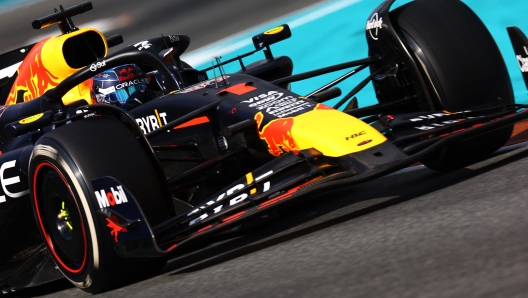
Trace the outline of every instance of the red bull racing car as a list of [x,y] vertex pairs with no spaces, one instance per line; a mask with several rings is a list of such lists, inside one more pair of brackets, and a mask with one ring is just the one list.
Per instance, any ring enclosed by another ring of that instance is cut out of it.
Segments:
[[[191,39],[183,34],[166,35],[134,43],[108,55],[108,48],[123,42],[120,36],[107,37],[93,28],[77,29],[70,18],[93,8],[88,1],[34,21],[32,25],[37,29],[57,24],[63,33],[0,56],[0,68],[19,63],[15,75],[0,80],[0,147],[0,234],[2,241],[0,259],[0,288],[7,292],[64,277],[86,292],[100,292],[115,286],[132,275],[162,267],[169,256],[183,248],[293,204],[297,204],[317,193],[370,180],[419,162],[435,170],[450,170],[481,160],[507,143],[515,122],[528,118],[526,106],[515,104],[511,84],[501,53],[481,20],[462,1],[417,0],[391,10],[394,0],[385,0],[366,19],[366,37],[369,48],[368,56],[357,60],[293,75],[293,61],[287,56],[274,57],[269,46],[292,35],[286,23],[253,37],[255,50],[223,62],[217,57],[210,69],[196,70],[180,59]],[[289,83],[345,69],[351,71],[306,95],[290,92]],[[520,67],[527,80],[528,42],[519,29],[510,28]],[[342,95],[337,83],[364,69],[370,71],[363,81],[331,107],[324,102]],[[359,108],[354,95],[371,82],[379,104]],[[245,66],[243,58],[263,51],[263,59]],[[240,63],[240,72],[226,74],[222,66],[228,63]]]

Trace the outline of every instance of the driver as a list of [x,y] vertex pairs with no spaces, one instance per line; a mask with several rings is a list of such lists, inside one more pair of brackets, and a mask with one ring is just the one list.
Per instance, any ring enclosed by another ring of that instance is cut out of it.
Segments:
[[148,87],[149,81],[140,69],[135,64],[125,64],[102,72],[93,77],[93,81],[91,89],[92,100],[97,103],[103,103],[115,105],[129,111],[148,101],[153,98],[152,93]]

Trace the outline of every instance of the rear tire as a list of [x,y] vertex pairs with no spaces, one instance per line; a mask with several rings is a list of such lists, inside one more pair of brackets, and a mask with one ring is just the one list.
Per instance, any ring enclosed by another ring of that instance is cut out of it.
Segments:
[[[459,0],[417,0],[391,11],[390,17],[393,25],[406,42],[409,49],[414,55],[422,72],[422,76],[428,81],[431,94],[436,94],[438,110],[459,111],[496,106],[501,102],[507,105],[514,104],[514,97],[508,72],[502,56],[493,38],[478,16]],[[513,125],[505,127],[444,148],[434,155],[421,162],[431,169],[442,171],[461,167],[476,162],[497,150],[507,142],[513,130]]]
[[[109,176],[120,182],[138,200],[149,223],[155,224],[169,216],[163,200],[163,184],[158,181],[156,170],[144,149],[126,127],[111,117],[94,117],[63,126],[41,137],[35,146],[30,161],[30,192],[39,230],[57,266],[72,283],[85,291],[93,293],[105,291],[130,280],[140,273],[161,269],[165,263],[165,258],[120,258],[114,250],[115,241],[108,224],[100,213],[99,206],[95,197],[92,181],[101,177]],[[150,204],[142,204],[140,198],[148,198]]]

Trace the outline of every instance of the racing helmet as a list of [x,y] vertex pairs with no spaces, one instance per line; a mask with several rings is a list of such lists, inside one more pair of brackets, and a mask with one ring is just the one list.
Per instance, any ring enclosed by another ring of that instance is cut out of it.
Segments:
[[147,89],[149,82],[147,78],[137,66],[133,64],[126,64],[102,72],[93,77],[93,81],[91,91],[92,100],[97,103],[101,103],[112,104],[124,108],[126,107],[126,103],[133,93],[138,91],[141,92]]

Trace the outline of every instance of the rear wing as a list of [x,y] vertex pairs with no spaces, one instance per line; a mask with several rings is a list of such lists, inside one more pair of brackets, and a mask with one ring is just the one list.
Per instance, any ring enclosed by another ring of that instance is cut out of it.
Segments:
[[525,83],[528,90],[528,40],[524,33],[517,27],[508,27],[507,30],[511,40],[517,60]]

